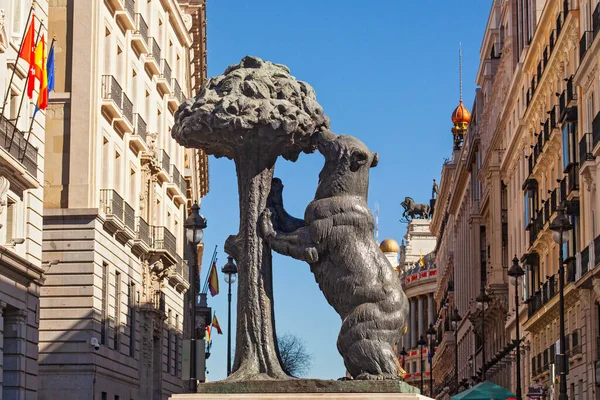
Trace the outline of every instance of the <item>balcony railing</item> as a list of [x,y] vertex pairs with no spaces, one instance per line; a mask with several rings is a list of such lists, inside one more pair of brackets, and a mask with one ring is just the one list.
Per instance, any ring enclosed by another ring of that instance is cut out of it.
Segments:
[[159,311],[164,313],[166,310],[166,297],[164,292],[158,290],[154,292],[154,296],[153,301],[155,309]]
[[156,40],[152,37],[151,39],[150,37],[150,48],[151,54],[153,58],[157,65],[160,65],[161,55],[161,50]]
[[166,59],[162,59],[161,62],[162,63],[161,68],[161,72],[162,78],[166,79],[170,85],[172,77],[172,71]]
[[170,169],[169,170],[170,162],[170,158],[168,154],[167,154],[165,150],[161,150],[160,155],[160,159],[159,161],[161,165],[162,169],[168,173]]
[[124,2],[125,8],[128,13],[132,19],[134,19],[135,13],[135,1],[133,0],[124,0]]
[[176,256],[176,239],[174,235],[165,227],[161,226],[152,226],[153,235],[152,233],[153,243],[153,248],[159,250],[165,250],[169,253],[174,257]]
[[102,80],[101,95],[103,100],[112,100],[117,106],[120,109],[122,105],[123,93],[122,87],[119,84],[114,76],[110,75],[103,75]]
[[136,13],[135,16],[135,25],[136,33],[140,34],[145,43],[149,43],[148,26],[143,17],[140,13]]
[[600,30],[600,3],[597,3],[593,13],[592,16],[592,26],[594,38],[595,38]]
[[593,152],[594,147],[593,138],[593,133],[585,133],[579,143],[580,168],[586,161],[593,161],[595,158]]
[[136,220],[137,229],[136,230],[136,238],[140,240],[147,245],[150,246],[151,243],[150,238],[150,231],[149,226],[145,220],[141,217],[137,217]]
[[125,93],[123,93],[122,110],[123,114],[125,118],[129,123],[133,125],[133,104],[132,102]]
[[111,189],[102,189],[100,192],[100,207],[103,213],[107,215],[111,215],[117,217],[122,223],[124,218],[124,200],[115,190]]
[[124,220],[125,226],[131,230],[131,232],[135,232],[135,212],[133,208],[126,201],[124,204]]
[[600,111],[595,117],[592,123],[593,146],[593,148],[597,148],[596,147],[600,142]]
[[548,278],[548,280],[539,286],[541,287],[529,298],[528,303],[528,313],[529,317],[533,316],[537,311],[543,307],[548,301],[558,293],[558,275],[553,275]]
[[589,246],[587,247],[581,251],[580,256],[581,254],[581,262],[582,276],[586,273],[588,272],[589,268],[590,255],[590,251]]
[[134,134],[139,136],[145,141],[146,141],[147,135],[147,125],[145,121],[141,116],[140,114],[134,114]]
[[594,266],[596,266],[600,265],[600,235],[598,235],[594,240]]
[[182,104],[185,99],[181,87],[176,78],[173,78],[172,80],[173,94],[180,104],[181,102]]
[[576,162],[574,166],[574,167],[569,169],[568,174],[567,172],[568,188],[568,193],[571,193],[573,191],[579,190],[579,168]]
[[174,164],[172,164],[171,167],[171,178],[173,183],[178,186],[181,192],[185,194],[184,185],[183,187],[182,182],[184,182],[183,178],[180,172]]
[[582,62],[587,52],[591,46],[593,41],[593,31],[585,31],[582,36],[580,40],[579,47],[580,45],[580,62]]
[[0,145],[18,161],[22,164],[25,169],[33,176],[37,176],[37,166],[38,150],[30,143],[28,144],[24,134],[10,121],[6,117],[2,116],[0,120]]

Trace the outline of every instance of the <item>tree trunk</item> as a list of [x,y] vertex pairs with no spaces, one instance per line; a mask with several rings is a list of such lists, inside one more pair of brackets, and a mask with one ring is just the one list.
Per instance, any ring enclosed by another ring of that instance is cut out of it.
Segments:
[[235,353],[232,374],[226,379],[230,381],[247,380],[280,379],[289,378],[282,370],[277,349],[273,308],[272,267],[270,250],[258,235],[257,221],[265,207],[271,185],[276,157],[270,155],[268,149],[259,147],[258,144],[249,144],[238,153],[235,159],[238,183],[240,221],[239,234],[229,237],[225,245],[225,251],[235,258],[238,266],[238,291],[236,337]]

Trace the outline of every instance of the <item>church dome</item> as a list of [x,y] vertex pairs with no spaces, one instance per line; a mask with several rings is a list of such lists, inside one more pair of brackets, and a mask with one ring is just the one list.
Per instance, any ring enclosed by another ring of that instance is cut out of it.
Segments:
[[467,108],[464,106],[462,100],[461,100],[458,106],[454,111],[452,114],[452,121],[454,125],[464,124],[468,124],[469,123],[471,119],[471,115]]
[[385,253],[398,253],[399,251],[399,246],[397,242],[395,240],[391,239],[384,239],[380,245],[380,247],[381,251]]

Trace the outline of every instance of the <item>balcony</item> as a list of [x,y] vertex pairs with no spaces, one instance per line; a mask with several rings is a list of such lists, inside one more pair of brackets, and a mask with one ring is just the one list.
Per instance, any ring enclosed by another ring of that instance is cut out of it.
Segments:
[[133,104],[127,95],[124,92],[122,95],[122,102],[121,106],[122,116],[121,118],[115,118],[114,122],[120,131],[128,133],[133,133],[134,125],[133,126],[134,121]]
[[171,173],[170,182],[166,184],[167,192],[172,196],[174,200],[177,199],[181,201],[185,201],[186,192],[184,189],[185,180],[177,168],[173,163],[170,167]]
[[140,13],[135,13],[135,28],[132,33],[131,40],[132,47],[133,47],[137,54],[146,54],[150,52],[149,39],[148,30],[148,26]]
[[141,116],[141,115],[137,113],[133,115],[134,125],[133,123],[134,128],[133,133],[130,138],[130,146],[137,151],[148,151],[147,138],[147,125],[145,121]]
[[104,225],[107,230],[113,233],[115,233],[124,229],[124,200],[115,190],[109,189],[102,189],[100,192],[100,210],[105,216],[105,221]]
[[176,255],[176,262],[173,269],[171,269],[168,277],[171,284],[175,287],[177,291],[181,293],[187,290],[190,286],[188,277],[189,275],[189,270],[184,260],[178,255]]
[[138,256],[143,254],[147,254],[150,250],[151,246],[151,241],[149,225],[147,223],[142,217],[136,217],[135,228],[135,237],[133,241],[132,252]]
[[160,170],[158,174],[159,178],[163,181],[168,181],[170,178],[170,166],[171,164],[169,155],[168,155],[164,149],[160,150],[158,160],[160,166]]
[[176,239],[174,235],[164,226],[151,226],[152,236],[152,243],[150,252],[153,254],[153,263],[159,259],[162,259],[164,264],[175,265],[177,260]]
[[592,28],[594,39],[597,36],[600,30],[600,3],[597,3],[593,13],[592,16]]
[[567,79],[566,89],[560,94],[559,103],[559,119],[561,123],[568,122],[577,122],[577,95],[574,89],[573,84],[573,76]]
[[595,117],[592,123],[592,144],[593,150],[592,152],[594,156],[600,156],[600,111]]
[[160,74],[157,79],[157,86],[160,92],[164,94],[171,94],[171,90],[172,90],[171,86],[172,74],[171,68],[168,63],[166,59],[162,59],[160,65]]
[[111,123],[113,119],[121,117],[121,109],[123,98],[123,91],[121,87],[114,76],[110,75],[103,75],[102,78],[101,92],[102,104],[102,112]]
[[585,31],[582,36],[579,43],[580,59],[580,63],[582,63],[588,50],[589,50],[593,42],[594,37],[593,36],[593,31]]
[[172,90],[171,94],[168,99],[169,106],[173,112],[178,109],[179,105],[185,101],[185,97],[181,88],[176,78],[172,78],[171,86]]
[[14,179],[22,185],[24,189],[31,189],[39,187],[37,180],[37,169],[38,151],[27,139],[22,131],[21,131],[10,121],[6,117],[2,116],[0,120],[0,147],[2,147],[4,153],[0,158],[0,166],[10,171],[16,171],[16,173],[11,173],[11,180]]
[[592,133],[585,133],[579,143],[579,152],[580,162],[579,173],[583,175],[586,174],[593,174],[595,170],[595,164],[594,162],[595,158],[593,150],[594,150],[593,135]]
[[123,10],[115,10],[115,17],[118,25],[122,27],[123,30],[132,30],[135,25],[135,0],[121,0],[123,4]]
[[540,285],[539,290],[532,295],[528,300],[528,316],[531,317],[547,303],[549,302],[551,298],[558,293],[558,274],[549,277],[547,281]]
[[567,199],[570,200],[579,193],[574,193],[579,190],[579,168],[576,162],[572,167],[568,169],[567,174]]
[[145,56],[145,67],[150,76],[157,75],[160,73],[160,69],[161,65],[160,63],[161,57],[161,50],[155,38],[151,37],[149,39],[149,52]]
[[134,239],[136,237],[135,216],[135,212],[133,208],[126,202],[124,202],[123,215],[124,228],[121,230],[116,232],[116,236],[121,242],[125,243],[130,240]]

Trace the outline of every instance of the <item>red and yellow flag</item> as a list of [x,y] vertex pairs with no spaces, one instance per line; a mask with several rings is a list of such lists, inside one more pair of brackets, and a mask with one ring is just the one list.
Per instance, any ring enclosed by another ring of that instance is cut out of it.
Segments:
[[29,64],[28,73],[28,82],[27,93],[29,98],[31,99],[33,95],[34,86],[35,80],[35,69],[34,65],[35,61],[35,24],[34,26],[35,17],[32,15],[31,23],[25,36],[22,43],[19,55],[19,58],[23,59]]
[[209,289],[212,297],[219,293],[219,286],[218,275],[216,265],[216,261],[212,263],[209,279]]
[[208,343],[211,341],[211,325],[207,325],[206,327],[205,342]]
[[216,329],[217,329],[218,334],[222,334],[222,331],[217,319],[216,315],[214,315],[212,321],[211,325]]
[[40,82],[40,90],[38,98],[37,108],[44,110],[46,109],[48,102],[48,82],[46,64],[46,56],[45,41],[44,34],[42,34],[42,37],[35,50],[35,61],[34,66],[35,72],[35,76]]

